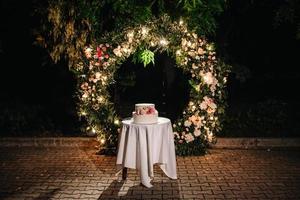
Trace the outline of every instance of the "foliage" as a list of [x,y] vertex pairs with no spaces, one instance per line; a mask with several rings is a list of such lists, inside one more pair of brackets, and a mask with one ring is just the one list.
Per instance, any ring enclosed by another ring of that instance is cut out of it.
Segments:
[[297,38],[299,41],[300,37],[300,4],[298,0],[287,0],[283,2],[282,2],[280,6],[275,10],[274,25],[276,27],[278,27],[285,24],[289,24],[293,26],[295,29],[296,40]]
[[[220,135],[229,137],[231,136],[238,137],[285,137],[293,131],[290,126],[288,120],[288,115],[289,110],[286,103],[284,101],[273,99],[267,99],[267,100],[256,103],[252,105],[245,105],[243,109],[239,109],[236,111],[228,112],[224,122],[224,128]],[[295,124],[291,125],[295,127]]]
[[136,0],[92,0],[88,1],[82,0],[75,0],[71,1],[61,0],[36,1],[35,0],[36,12],[36,17],[40,22],[40,26],[34,31],[36,38],[36,43],[47,49],[54,62],[56,62],[63,58],[69,62],[70,68],[76,64],[81,56],[80,54],[85,45],[93,42],[105,32],[114,30],[117,31],[128,26],[133,26],[144,22],[154,17],[167,13],[175,20],[183,19],[188,23],[188,27],[194,30],[199,34],[204,35],[215,34],[216,24],[215,17],[221,13],[225,5],[225,0],[177,0],[173,1],[157,0],[146,0],[142,1]]
[[229,67],[217,59],[213,44],[207,42],[204,37],[199,37],[196,33],[188,31],[187,26],[183,21],[173,22],[169,16],[165,15],[157,19],[153,19],[141,24],[123,29],[122,31],[112,32],[99,39],[97,42],[86,47],[81,61],[73,69],[78,79],[78,109],[81,116],[86,119],[87,125],[86,130],[97,133],[99,140],[106,149],[116,149],[117,135],[117,131],[120,127],[120,119],[115,112],[108,90],[108,86],[114,82],[114,74],[120,65],[140,48],[149,49],[153,49],[153,52],[162,52],[166,51],[175,58],[178,67],[182,68],[185,73],[190,74],[190,82],[194,88],[190,93],[190,101],[181,116],[173,125],[176,148],[179,155],[196,155],[204,153],[208,143],[213,142],[215,133],[221,130],[221,123],[226,105],[226,95],[225,91],[226,81],[229,71]]
[[145,68],[148,64],[152,63],[153,65],[155,64],[154,61],[154,53],[151,51],[147,49],[143,50],[138,50],[138,52],[134,54],[133,61],[135,64],[139,62],[139,63],[143,63],[143,64]]
[[[184,112],[182,118],[174,125],[176,143],[179,147],[177,152],[182,155],[203,153],[206,143],[213,140],[213,133],[221,129],[220,122],[226,105],[224,88],[228,71],[228,66],[217,61],[213,47],[203,38],[198,37],[197,33],[203,36],[213,34],[216,28],[215,16],[223,11],[225,0],[177,0],[173,1],[155,0],[146,0],[142,1],[134,0],[105,0],[101,1],[95,0],[86,1],[80,0],[67,1],[63,0],[50,0],[46,3],[37,1],[37,13],[41,20],[40,29],[36,30],[37,43],[46,48],[54,62],[59,61],[62,57],[68,61],[70,70],[74,72],[78,81],[79,115],[87,121],[86,131],[91,131],[98,134],[100,142],[107,148],[115,148],[120,120],[114,110],[113,105],[109,100],[108,86],[114,82],[114,73],[119,65],[136,52],[141,54],[137,58],[146,65],[154,61],[154,52],[166,51],[171,53],[180,67],[187,73],[191,74],[195,90],[191,90],[191,102]],[[187,120],[194,124],[188,127],[184,125]],[[170,18],[163,14],[168,13],[176,23],[172,23]],[[143,47],[143,52],[137,51],[138,47]],[[199,148],[193,147],[194,142]],[[189,33],[188,28],[194,30]],[[142,28],[147,26],[147,30]],[[159,16],[163,16],[156,20]]]
[[30,135],[38,136],[42,136],[47,135],[47,132],[52,131],[52,135],[55,130],[53,121],[46,115],[43,106],[34,106],[26,105],[14,102],[10,104],[3,104],[0,108],[0,124],[1,134],[8,136],[32,136]]

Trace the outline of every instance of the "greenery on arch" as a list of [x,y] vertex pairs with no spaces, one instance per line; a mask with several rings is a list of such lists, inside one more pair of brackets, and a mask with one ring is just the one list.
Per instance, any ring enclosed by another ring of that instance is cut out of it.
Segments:
[[176,147],[176,151],[178,155],[198,155],[204,153],[206,148],[209,143],[214,141],[214,134],[221,129],[221,121],[226,104],[225,100],[226,96],[225,90],[226,80],[229,70],[228,66],[217,59],[213,44],[209,43],[205,38],[199,37],[196,33],[188,31],[187,24],[183,21],[173,22],[168,15],[163,15],[162,17],[150,20],[142,24],[126,28],[119,32],[112,32],[106,35],[85,48],[83,58],[73,69],[78,79],[78,105],[79,115],[86,119],[87,125],[85,130],[97,133],[99,141],[105,149],[116,149],[118,132],[120,129],[120,119],[115,112],[113,104],[110,100],[110,96],[108,90],[108,86],[114,82],[114,74],[122,62],[123,62],[139,48],[147,49],[153,52],[160,52],[167,51],[174,57],[178,66],[191,75],[190,83],[193,89],[190,92],[190,102],[183,112],[181,118],[173,123],[174,136]]

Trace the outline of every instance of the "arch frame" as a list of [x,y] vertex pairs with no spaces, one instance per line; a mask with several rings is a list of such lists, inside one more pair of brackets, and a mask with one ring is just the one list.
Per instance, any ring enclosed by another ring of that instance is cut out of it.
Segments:
[[179,155],[197,155],[205,153],[207,146],[216,141],[215,134],[221,130],[222,126],[222,119],[226,105],[226,93],[225,89],[228,74],[230,70],[229,66],[223,63],[216,55],[214,44],[209,42],[203,37],[198,36],[195,32],[189,31],[185,22],[181,20],[173,22],[169,16],[164,15],[159,18],[153,19],[133,27],[129,26],[118,32],[114,32],[108,33],[91,44],[84,49],[82,57],[73,70],[77,78],[78,115],[85,120],[85,125],[84,131],[97,134],[97,138],[103,149],[112,150],[116,150],[118,134],[120,131],[121,121],[120,117],[116,114],[113,103],[111,102],[108,87],[115,82],[114,78],[114,74],[121,64],[139,49],[146,49],[155,52],[168,52],[176,61],[177,66],[183,69],[184,73],[190,74],[190,78],[189,82],[191,86],[189,103],[182,113],[181,117],[173,123],[174,139],[176,147],[176,153]]

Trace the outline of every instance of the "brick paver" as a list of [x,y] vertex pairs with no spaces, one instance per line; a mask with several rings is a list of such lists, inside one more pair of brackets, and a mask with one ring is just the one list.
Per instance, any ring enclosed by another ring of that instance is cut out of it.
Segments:
[[300,152],[295,150],[266,151],[262,150],[210,150],[207,155],[194,157],[177,157],[178,180],[169,180],[156,165],[155,170],[154,188],[149,189],[141,186],[137,172],[133,170],[128,170],[128,178],[124,183],[121,179],[121,175],[115,177],[115,157],[111,156],[96,155],[96,149],[79,147],[0,147],[0,154],[1,166],[0,171],[0,199],[33,199],[37,200],[48,199],[171,199],[300,199]]

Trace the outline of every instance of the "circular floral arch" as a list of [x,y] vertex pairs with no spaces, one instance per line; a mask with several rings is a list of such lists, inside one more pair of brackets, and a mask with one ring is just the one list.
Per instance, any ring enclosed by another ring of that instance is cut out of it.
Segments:
[[176,151],[178,155],[196,155],[204,152],[209,143],[213,142],[215,133],[221,130],[221,119],[226,105],[225,98],[225,92],[226,78],[229,71],[228,66],[217,59],[213,44],[208,42],[205,38],[198,36],[195,32],[188,31],[187,26],[182,20],[173,22],[168,16],[165,15],[159,18],[134,27],[128,27],[119,32],[115,32],[107,34],[92,44],[86,47],[83,52],[84,55],[81,60],[76,66],[74,71],[78,79],[78,107],[79,115],[85,119],[86,123],[85,131],[96,133],[99,141],[103,149],[110,150],[116,149],[118,132],[120,127],[120,117],[116,114],[113,103],[110,100],[108,86],[114,82],[114,74],[118,68],[127,58],[135,53],[139,49],[150,50],[154,52],[160,52],[167,51],[176,60],[177,66],[183,69],[184,73],[190,74],[190,78],[189,82],[191,86],[190,96],[190,100],[182,115],[173,125],[174,136],[176,147]]

